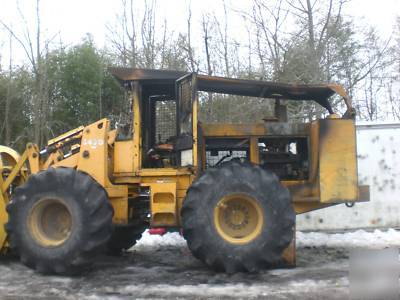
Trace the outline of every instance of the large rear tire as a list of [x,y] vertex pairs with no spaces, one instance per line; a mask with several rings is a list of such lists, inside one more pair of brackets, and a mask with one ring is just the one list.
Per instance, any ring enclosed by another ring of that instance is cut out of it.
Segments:
[[7,209],[9,214],[9,221],[6,227],[8,232],[11,249],[16,250],[20,257],[21,262],[43,274],[78,274],[89,266],[95,257],[104,247],[111,235],[113,210],[104,188],[87,174],[68,168],[51,168],[45,171],[30,176],[25,184],[17,188]]
[[283,250],[289,245],[293,238],[294,233],[295,215],[292,205],[289,191],[281,185],[276,175],[257,166],[233,162],[225,164],[219,168],[210,168],[192,184],[187,193],[181,213],[183,226],[183,234],[193,255],[214,269],[231,273],[242,271],[252,272],[275,266],[282,261]]

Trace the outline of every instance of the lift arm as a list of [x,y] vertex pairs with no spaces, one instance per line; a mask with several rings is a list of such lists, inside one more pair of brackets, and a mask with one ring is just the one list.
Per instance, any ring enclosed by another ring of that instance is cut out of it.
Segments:
[[[11,165],[5,165],[1,160],[0,167],[0,253],[5,253],[7,246],[7,234],[4,227],[8,220],[8,214],[6,210],[6,207],[10,199],[11,189],[14,185],[20,185],[28,178],[28,170],[25,166],[28,161],[30,173],[37,173],[39,170],[39,151],[37,145],[33,144],[28,144],[25,151],[19,158],[10,154],[16,152],[10,148],[2,147],[2,155],[8,155],[8,158],[15,160]],[[9,159],[7,162],[10,163]]]

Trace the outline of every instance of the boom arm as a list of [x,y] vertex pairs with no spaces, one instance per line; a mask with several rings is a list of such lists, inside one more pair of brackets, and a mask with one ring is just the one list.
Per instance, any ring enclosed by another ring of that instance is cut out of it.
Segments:
[[8,214],[6,210],[6,206],[9,202],[12,189],[14,185],[19,185],[25,181],[28,175],[28,171],[25,166],[28,161],[31,173],[39,172],[39,151],[37,145],[33,144],[28,144],[22,156],[15,155],[16,152],[12,149],[2,146],[1,151],[1,157],[8,155],[7,165],[1,159],[0,168],[0,252],[6,251],[7,239],[7,234],[4,227],[8,220]]

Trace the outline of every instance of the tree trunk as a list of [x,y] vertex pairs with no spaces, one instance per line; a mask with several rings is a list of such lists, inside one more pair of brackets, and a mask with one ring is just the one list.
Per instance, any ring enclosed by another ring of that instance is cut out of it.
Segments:
[[11,127],[9,115],[10,115],[10,107],[12,95],[12,70],[13,66],[12,57],[12,37],[10,34],[9,47],[10,54],[9,65],[9,77],[7,89],[7,94],[6,98],[4,118],[5,130],[5,137],[4,141],[5,145],[10,146],[11,136]]

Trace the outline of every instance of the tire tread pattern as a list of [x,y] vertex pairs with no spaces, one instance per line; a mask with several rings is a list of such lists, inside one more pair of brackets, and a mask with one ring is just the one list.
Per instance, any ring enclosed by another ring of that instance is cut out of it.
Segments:
[[[10,248],[18,254],[22,263],[44,274],[77,274],[88,268],[96,255],[102,251],[112,232],[112,223],[113,211],[105,189],[87,174],[70,168],[49,168],[49,169],[30,176],[25,184],[17,188],[7,208],[9,219],[6,227],[9,237]],[[30,202],[31,198],[41,193],[52,194],[58,196],[68,195],[78,205],[82,217],[83,231],[80,232],[81,236],[76,237],[80,242],[73,247],[47,256],[40,251],[39,245],[34,246],[29,244],[28,239],[22,237],[27,234],[24,224],[26,215],[21,213]]]
[[[295,215],[292,205],[290,192],[280,182],[275,174],[260,167],[249,163],[228,162],[217,168],[211,168],[205,171],[192,185],[188,190],[181,211],[183,234],[193,255],[217,271],[224,271],[228,273],[234,273],[240,271],[256,272],[262,269],[274,267],[281,262],[282,252],[291,243],[294,233]],[[213,210],[218,199],[222,197],[225,192],[237,191],[241,187],[254,192],[253,196],[271,211],[268,218],[272,219],[268,229],[264,229],[259,237],[245,246],[231,244],[219,236],[214,227]]]

